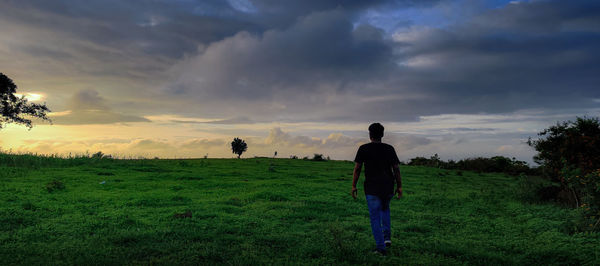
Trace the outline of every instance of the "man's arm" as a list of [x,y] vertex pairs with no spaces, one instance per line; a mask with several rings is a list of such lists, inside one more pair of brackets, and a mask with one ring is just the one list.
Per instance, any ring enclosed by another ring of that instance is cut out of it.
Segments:
[[358,163],[358,161],[355,165],[353,173],[352,189],[351,194],[354,199],[358,198],[357,197],[357,190],[356,185],[360,176],[360,175],[362,168],[362,163]]
[[401,176],[398,164],[394,164],[392,168],[393,168],[394,175],[396,180],[397,187],[396,189],[397,197],[400,198],[402,197],[402,183]]

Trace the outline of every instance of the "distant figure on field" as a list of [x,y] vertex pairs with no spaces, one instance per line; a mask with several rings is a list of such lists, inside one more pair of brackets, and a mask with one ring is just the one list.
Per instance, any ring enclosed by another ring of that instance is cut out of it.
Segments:
[[[390,202],[396,192],[398,198],[402,198],[402,188],[401,177],[399,169],[399,160],[393,146],[381,142],[385,128],[380,123],[373,123],[368,127],[371,142],[360,146],[354,159],[355,163],[351,195],[355,200],[357,197],[357,190],[356,185],[360,176],[363,164],[365,165],[365,173],[364,190],[366,197],[369,212],[372,231],[376,244],[375,252],[383,255],[387,254],[386,247],[391,247]],[[394,183],[398,184],[394,192]]]

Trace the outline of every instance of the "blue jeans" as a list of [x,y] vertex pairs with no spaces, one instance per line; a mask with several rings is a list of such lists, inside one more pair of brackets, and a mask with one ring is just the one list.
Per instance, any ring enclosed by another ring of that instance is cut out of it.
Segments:
[[376,243],[377,249],[385,250],[385,240],[391,240],[390,210],[389,205],[393,195],[389,195],[387,199],[383,200],[379,197],[374,195],[366,195],[367,204],[369,210],[371,226],[373,235]]

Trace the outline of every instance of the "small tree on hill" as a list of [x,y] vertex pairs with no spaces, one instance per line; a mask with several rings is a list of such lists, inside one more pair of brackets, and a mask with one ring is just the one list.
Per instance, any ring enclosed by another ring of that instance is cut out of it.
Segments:
[[30,129],[33,127],[31,118],[38,118],[43,120],[50,121],[46,113],[50,111],[46,105],[44,104],[29,103],[27,99],[23,96],[19,97],[15,95],[17,87],[12,80],[2,73],[0,73],[0,129],[7,123],[23,124]]
[[242,154],[243,153],[246,151],[247,151],[247,145],[245,141],[239,138],[234,138],[234,139],[231,143],[232,152],[238,155],[238,160]]

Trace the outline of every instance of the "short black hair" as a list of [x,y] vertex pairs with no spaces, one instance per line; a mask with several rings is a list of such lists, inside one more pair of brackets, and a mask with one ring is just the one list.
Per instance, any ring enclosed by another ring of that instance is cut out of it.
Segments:
[[374,123],[370,125],[368,129],[370,138],[374,140],[381,140],[384,134],[384,127],[379,123]]

